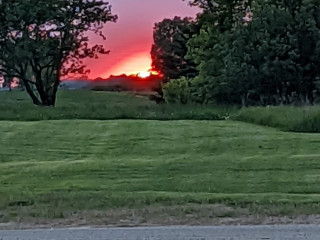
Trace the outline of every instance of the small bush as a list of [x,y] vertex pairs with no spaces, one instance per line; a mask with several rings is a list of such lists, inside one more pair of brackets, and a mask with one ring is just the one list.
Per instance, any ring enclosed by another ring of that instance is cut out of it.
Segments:
[[190,100],[191,94],[190,89],[187,78],[183,77],[182,78],[173,80],[170,80],[168,83],[164,84],[163,88],[164,98],[167,103],[179,103],[186,104]]

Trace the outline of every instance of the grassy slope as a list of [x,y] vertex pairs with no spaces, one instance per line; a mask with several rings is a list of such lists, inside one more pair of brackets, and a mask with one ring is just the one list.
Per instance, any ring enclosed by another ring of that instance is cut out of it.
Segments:
[[[115,208],[124,206],[135,207],[157,204],[164,205],[192,203],[215,203],[220,202],[228,204],[245,205],[253,203],[262,204],[276,204],[288,203],[300,205],[317,204],[320,200],[319,149],[320,135],[288,133],[244,123],[228,121],[172,121],[168,122],[135,120],[101,121],[72,120],[66,121],[15,122],[2,121],[0,127],[0,220],[3,221],[24,215],[39,217],[59,217],[71,211]],[[312,209],[305,207],[303,213],[320,212],[319,208]]]

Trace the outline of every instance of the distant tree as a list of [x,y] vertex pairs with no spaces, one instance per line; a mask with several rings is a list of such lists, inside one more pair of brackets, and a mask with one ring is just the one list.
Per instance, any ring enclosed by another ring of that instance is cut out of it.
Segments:
[[4,82],[3,86],[9,88],[10,92],[12,89],[13,78],[6,76],[4,76]]
[[75,0],[71,1],[67,0],[1,0],[0,5],[0,72],[9,77],[16,77],[20,79],[28,93],[32,99],[34,104],[46,106],[54,106],[56,101],[56,95],[61,77],[70,74],[86,74],[87,72],[81,60],[87,57],[92,58],[97,58],[99,54],[104,54],[108,53],[102,45],[98,45],[90,46],[87,34],[90,30],[104,38],[102,31],[103,24],[110,21],[116,21],[117,17],[111,13],[111,9],[109,3],[102,0]]
[[0,78],[1,86],[4,88],[9,87],[9,88],[11,92],[11,89],[12,77],[8,77],[8,76],[0,72]]

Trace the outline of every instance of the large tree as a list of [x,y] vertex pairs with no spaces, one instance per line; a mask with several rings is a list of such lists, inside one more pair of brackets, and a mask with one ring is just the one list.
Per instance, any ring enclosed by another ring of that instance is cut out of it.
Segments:
[[56,101],[56,94],[60,81],[61,77],[71,74],[85,74],[87,70],[83,64],[82,60],[87,57],[92,58],[97,58],[99,54],[104,54],[108,53],[102,45],[91,45],[88,36],[88,32],[93,32],[105,38],[102,31],[103,24],[110,21],[116,21],[117,17],[111,13],[111,8],[108,2],[101,0],[1,0],[0,5],[0,72],[8,77],[17,77],[22,81],[34,104],[48,106],[54,106]]
[[198,24],[201,29],[198,34],[193,36],[188,42],[188,51],[187,58],[193,59],[197,66],[199,73],[195,78],[191,80],[192,95],[195,101],[200,102],[232,101],[229,87],[221,76],[223,71],[225,68],[224,58],[228,53],[228,40],[230,31],[235,28],[235,27],[244,23],[243,18],[247,12],[252,1],[248,0],[243,1],[237,0],[202,1],[201,1],[189,1],[191,5],[195,5],[204,9],[203,13],[198,16]]
[[288,0],[256,0],[252,1],[226,0],[216,1],[217,5],[210,11],[203,5],[198,5],[208,1],[191,1],[191,3],[206,8],[200,19],[202,27],[200,33],[192,38],[188,43],[189,48],[188,56],[194,60],[199,71],[199,75],[191,81],[192,93],[201,103],[210,101],[240,103],[244,105],[257,104],[275,104],[312,103],[319,93],[320,65],[320,8],[317,0],[302,0],[298,1]]

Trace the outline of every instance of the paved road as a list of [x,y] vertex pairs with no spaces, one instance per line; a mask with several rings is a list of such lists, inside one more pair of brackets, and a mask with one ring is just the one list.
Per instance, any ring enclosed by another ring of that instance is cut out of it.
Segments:
[[9,231],[0,231],[0,240],[320,240],[320,226],[312,225],[286,225],[282,226],[246,226],[234,227],[230,226],[226,227],[150,227],[128,228],[109,228],[103,229],[85,228],[63,229],[37,230]]

